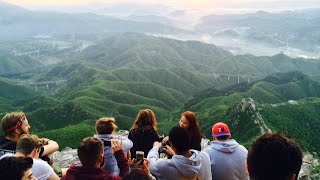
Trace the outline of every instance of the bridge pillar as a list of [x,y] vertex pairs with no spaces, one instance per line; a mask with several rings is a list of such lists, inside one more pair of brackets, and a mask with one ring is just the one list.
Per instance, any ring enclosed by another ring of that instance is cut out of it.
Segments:
[[46,84],[47,89],[49,89],[49,84]]
[[240,77],[238,76],[237,84],[238,83],[239,85],[240,81]]
[[230,80],[230,76],[228,76],[228,82]]
[[35,90],[38,91],[37,85],[35,85]]

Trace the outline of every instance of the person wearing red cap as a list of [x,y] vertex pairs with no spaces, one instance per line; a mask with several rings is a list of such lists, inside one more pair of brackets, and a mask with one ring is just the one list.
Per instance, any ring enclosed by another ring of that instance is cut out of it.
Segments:
[[212,127],[213,140],[209,146],[203,150],[209,155],[210,159],[211,167],[212,179],[219,180],[248,180],[249,178],[246,168],[246,161],[248,152],[246,148],[238,143],[233,139],[231,139],[231,133],[229,127],[225,123],[219,122]]

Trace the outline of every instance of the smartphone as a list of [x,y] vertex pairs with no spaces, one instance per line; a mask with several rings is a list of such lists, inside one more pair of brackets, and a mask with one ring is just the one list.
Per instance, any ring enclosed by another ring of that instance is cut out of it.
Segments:
[[103,140],[104,146],[111,146],[111,139],[109,140]]
[[141,163],[142,165],[144,157],[144,152],[142,151],[136,151],[136,160],[137,162],[141,160],[142,160]]

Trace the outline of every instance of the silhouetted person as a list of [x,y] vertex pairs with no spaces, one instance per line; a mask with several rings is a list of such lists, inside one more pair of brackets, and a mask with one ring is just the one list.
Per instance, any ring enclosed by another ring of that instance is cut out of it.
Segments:
[[141,169],[133,169],[123,177],[122,180],[152,180],[152,178]]
[[298,176],[302,163],[303,154],[301,149],[298,143],[291,139],[281,134],[275,133],[266,133],[260,137],[254,142],[249,150],[247,162],[247,166],[250,177],[250,179],[255,180],[297,180]]

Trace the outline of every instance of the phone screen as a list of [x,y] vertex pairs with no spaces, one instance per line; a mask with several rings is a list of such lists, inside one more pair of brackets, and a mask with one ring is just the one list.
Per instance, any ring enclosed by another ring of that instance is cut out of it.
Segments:
[[136,160],[138,161],[143,160],[144,156],[144,152],[142,151],[136,151]]

